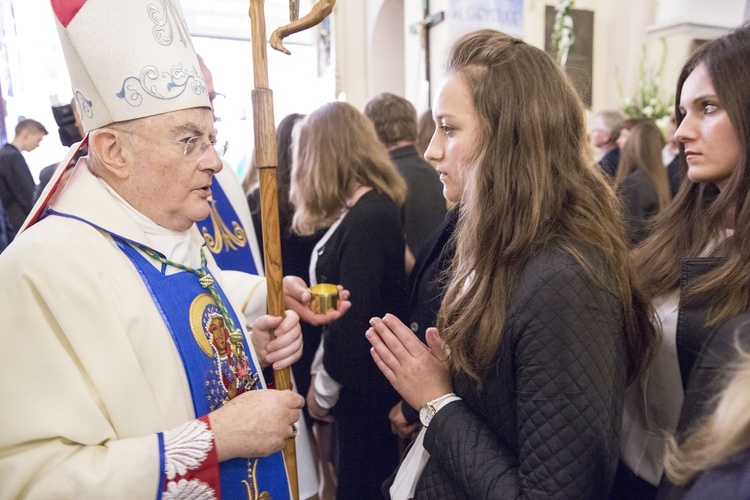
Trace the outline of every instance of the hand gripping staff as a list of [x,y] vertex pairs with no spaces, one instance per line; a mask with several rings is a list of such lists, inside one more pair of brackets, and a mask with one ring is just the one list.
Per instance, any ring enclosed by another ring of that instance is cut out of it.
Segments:
[[[281,254],[276,174],[277,158],[275,123],[273,109],[273,94],[268,85],[268,73],[264,5],[264,0],[250,0],[249,16],[251,23],[252,52],[254,75],[254,87],[252,94],[255,156],[255,163],[259,171],[264,260],[268,292],[268,314],[275,316],[284,316],[283,276]],[[310,12],[302,18],[298,19],[298,0],[290,0],[290,24],[280,27],[271,35],[270,42],[273,48],[287,54],[291,54],[281,43],[285,37],[316,25],[332,12],[335,0],[321,0],[314,4]],[[285,443],[283,452],[294,499],[299,500],[299,491],[295,439],[289,439]],[[280,390],[291,389],[290,368],[274,372],[275,387]]]

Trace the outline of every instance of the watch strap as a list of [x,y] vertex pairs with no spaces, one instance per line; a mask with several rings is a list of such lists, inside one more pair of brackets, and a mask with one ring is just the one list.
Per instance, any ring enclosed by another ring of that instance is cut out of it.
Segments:
[[450,394],[443,398],[441,400],[430,405],[430,410],[434,416],[439,410],[448,404],[452,402],[457,400],[461,400],[461,398],[454,394]]
[[442,407],[456,400],[462,399],[454,393],[448,393],[427,403],[421,407],[419,414],[419,418],[423,426],[427,427],[432,419]]
[[452,392],[443,395],[427,403],[426,404],[425,406],[429,408],[433,414],[436,413],[437,409],[435,409],[435,405],[448,398],[456,395],[456,394]]

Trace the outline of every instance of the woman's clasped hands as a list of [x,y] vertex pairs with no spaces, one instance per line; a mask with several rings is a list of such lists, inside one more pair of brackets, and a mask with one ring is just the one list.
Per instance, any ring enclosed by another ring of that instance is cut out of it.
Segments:
[[405,401],[417,409],[431,401],[452,391],[451,375],[447,362],[448,355],[446,346],[440,337],[436,328],[429,328],[426,332],[426,345],[420,341],[412,331],[394,315],[387,314],[382,318],[372,318],[370,322],[371,327],[364,334],[372,346],[371,354],[377,366]]

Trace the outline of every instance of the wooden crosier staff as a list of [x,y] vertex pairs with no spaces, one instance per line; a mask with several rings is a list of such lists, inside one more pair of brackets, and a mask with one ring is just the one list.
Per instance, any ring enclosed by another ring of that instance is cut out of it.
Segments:
[[[268,87],[268,75],[264,5],[264,0],[251,0],[249,12],[251,24],[252,53],[254,73],[254,87],[252,94],[255,153],[255,164],[259,171],[261,213],[264,248],[264,261],[268,293],[268,314],[275,316],[284,316],[283,273],[282,269],[276,174],[277,163],[275,121],[274,120],[272,91]],[[291,23],[276,30],[271,37],[271,44],[277,50],[290,54],[281,43],[284,37],[316,25],[331,13],[335,0],[322,0],[315,4],[310,13],[298,20],[298,0],[290,0],[290,15]],[[299,500],[299,491],[295,439],[287,439],[283,451],[294,500]],[[274,373],[274,382],[277,390],[291,390],[291,375],[289,367]]]

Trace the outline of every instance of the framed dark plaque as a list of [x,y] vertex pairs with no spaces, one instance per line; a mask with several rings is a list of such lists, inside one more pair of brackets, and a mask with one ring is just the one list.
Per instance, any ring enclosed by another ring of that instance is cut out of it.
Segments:
[[[594,35],[593,28],[594,11],[572,9],[574,42],[569,50],[565,66],[565,70],[571,79],[585,105],[590,108],[592,101],[593,39]],[[545,49],[553,58],[557,58],[557,50],[551,46],[551,37],[554,25],[556,11],[554,7],[547,5],[545,12]]]

